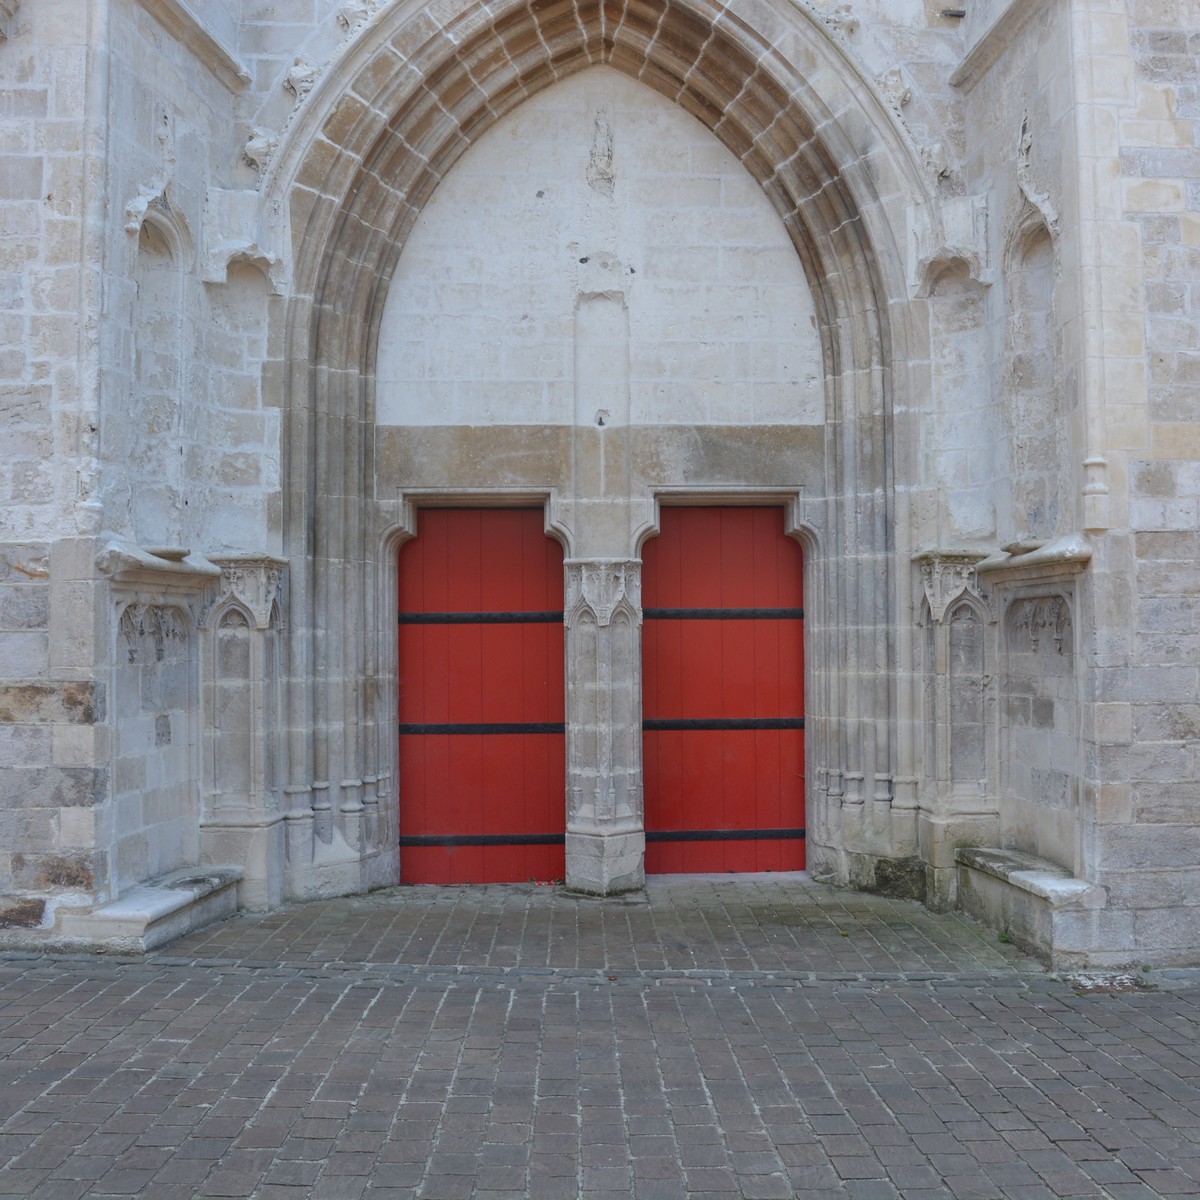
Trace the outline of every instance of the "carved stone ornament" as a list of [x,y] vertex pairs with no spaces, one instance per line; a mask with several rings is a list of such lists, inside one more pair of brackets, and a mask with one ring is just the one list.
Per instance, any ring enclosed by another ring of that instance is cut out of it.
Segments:
[[877,83],[884,97],[897,112],[911,101],[912,92],[901,69],[897,66],[893,66],[877,77]]
[[1028,113],[1024,113],[1018,139],[1016,159],[1017,163],[1016,171],[1018,183],[1022,194],[1031,207],[1040,214],[1052,235],[1057,232],[1059,220],[1058,214],[1048,195],[1036,187],[1031,163],[1033,136],[1029,121]]
[[285,87],[295,95],[298,102],[303,101],[312,89],[321,73],[321,68],[311,62],[303,56],[297,56],[292,66],[288,69],[285,79]]
[[337,15],[338,22],[348,35],[353,36],[379,9],[378,0],[348,0],[339,11]]
[[166,196],[165,184],[157,180],[147,185],[140,187],[137,193],[125,206],[125,231],[134,235],[140,231],[148,211],[153,207],[166,217],[170,218],[172,214],[171,206]]
[[824,15],[825,22],[849,38],[859,30],[859,21],[850,5],[842,3],[837,5],[833,11]]
[[187,618],[181,610],[170,606],[131,604],[124,607],[119,620],[119,633],[125,644],[126,660],[129,664],[160,662],[165,658],[170,643],[186,641],[187,634]]
[[221,567],[221,577],[216,595],[206,607],[199,623],[206,625],[210,612],[230,598],[235,600],[251,614],[256,629],[264,630],[270,627],[273,607],[278,596],[285,560],[264,556],[213,557],[212,561]]
[[0,0],[0,41],[7,40],[9,33],[9,23],[15,16],[20,6],[20,0]]
[[921,147],[920,154],[923,167],[932,180],[937,181],[949,179],[952,173],[949,157],[945,144],[941,142],[937,142],[930,145]]
[[264,171],[278,143],[278,138],[271,133],[258,127],[254,127],[242,153],[243,160],[260,174]]
[[1063,654],[1072,652],[1071,637],[1072,621],[1069,601],[1060,595],[1018,599],[1010,606],[1008,619],[1013,650],[1026,649],[1030,652]]
[[600,628],[610,625],[615,615],[623,612],[635,624],[641,624],[640,563],[626,560],[601,560],[586,562],[568,562],[567,574],[566,626],[572,627],[589,618]]
[[983,602],[983,597],[978,587],[975,571],[976,564],[985,556],[981,553],[965,552],[931,552],[918,557],[922,573],[923,587],[933,620],[937,623],[942,622],[948,609],[956,600],[965,595],[969,595]]

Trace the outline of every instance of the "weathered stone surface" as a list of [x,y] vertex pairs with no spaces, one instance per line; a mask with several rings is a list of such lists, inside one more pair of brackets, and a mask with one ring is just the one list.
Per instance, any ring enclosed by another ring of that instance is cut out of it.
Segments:
[[36,927],[41,923],[47,902],[42,898],[28,898],[0,897],[0,929]]
[[33,855],[15,854],[12,858],[12,882],[14,886],[32,889],[40,889],[52,892],[56,890],[89,891],[95,887],[97,883],[94,858],[90,853],[84,852],[73,855],[57,855],[51,854]]
[[68,682],[59,684],[0,684],[0,721],[17,725],[55,723],[89,724],[96,718],[94,685],[86,682]]

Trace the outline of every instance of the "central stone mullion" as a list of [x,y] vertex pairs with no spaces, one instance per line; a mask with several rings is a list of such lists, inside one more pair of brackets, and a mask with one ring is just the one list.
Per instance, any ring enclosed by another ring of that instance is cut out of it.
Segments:
[[566,884],[572,889],[602,895],[627,891],[644,885],[644,838],[642,793],[640,561],[624,559],[569,560],[566,564],[566,744],[567,772]]

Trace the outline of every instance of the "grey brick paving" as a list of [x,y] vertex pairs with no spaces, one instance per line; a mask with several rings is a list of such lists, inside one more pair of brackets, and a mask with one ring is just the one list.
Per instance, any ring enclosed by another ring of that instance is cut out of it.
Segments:
[[1200,1194],[1200,992],[1186,973],[1173,973],[1157,991],[1079,993],[958,916],[935,916],[912,904],[836,891],[793,877],[653,881],[645,896],[601,903],[538,887],[408,888],[239,918],[141,959],[0,954],[0,1197],[233,1197],[275,1198],[725,1197],[1150,1197]]

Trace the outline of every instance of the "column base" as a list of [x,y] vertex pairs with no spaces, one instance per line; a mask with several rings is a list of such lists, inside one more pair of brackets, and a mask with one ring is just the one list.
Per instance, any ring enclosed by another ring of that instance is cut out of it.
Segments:
[[572,832],[568,830],[566,836],[566,888],[571,891],[600,896],[611,896],[643,888],[645,883],[644,855],[645,851],[645,834],[640,830],[608,834]]

